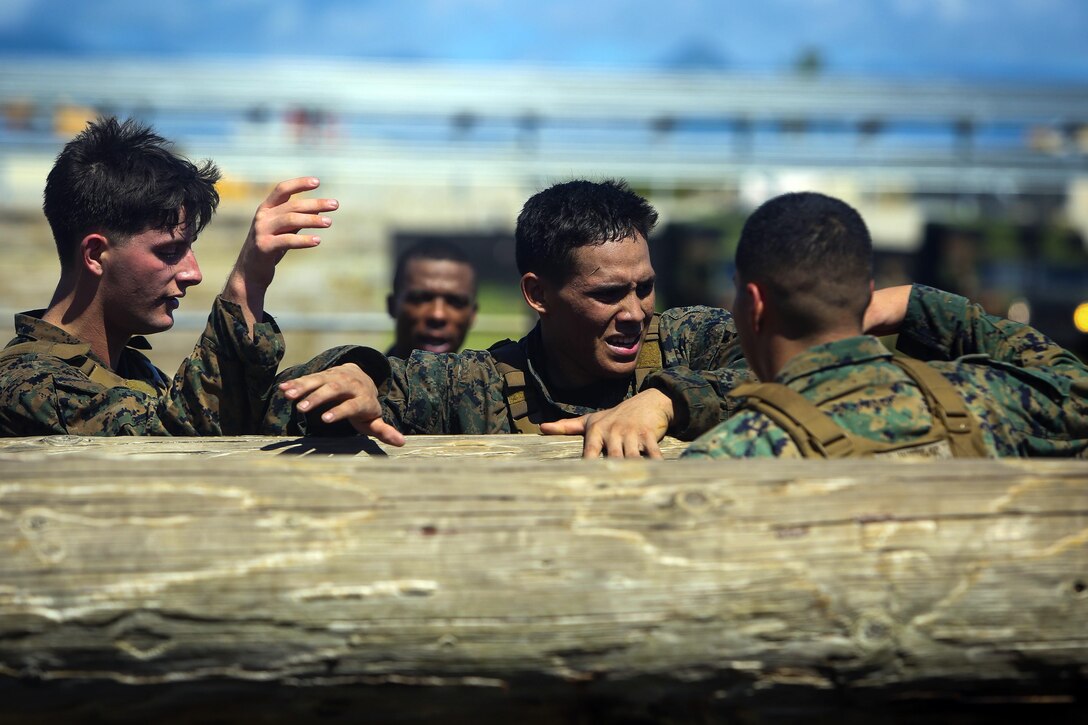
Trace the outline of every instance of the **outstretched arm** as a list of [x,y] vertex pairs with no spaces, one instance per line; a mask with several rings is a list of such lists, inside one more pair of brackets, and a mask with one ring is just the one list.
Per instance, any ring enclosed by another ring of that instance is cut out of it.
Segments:
[[321,184],[317,178],[303,177],[280,182],[257,209],[247,237],[221,296],[241,306],[251,335],[254,324],[263,320],[265,294],[274,276],[276,266],[288,250],[318,246],[321,240],[319,236],[299,233],[304,229],[329,227],[332,222],[324,213],[338,209],[338,201],[331,199],[294,197],[298,194],[316,189]]
[[637,458],[645,456],[658,459],[662,458],[658,443],[665,435],[673,418],[673,403],[667,395],[658,389],[647,389],[612,408],[574,418],[544,423],[540,425],[541,433],[548,435],[584,435],[583,458],[598,458],[602,453],[610,457],[622,457]]

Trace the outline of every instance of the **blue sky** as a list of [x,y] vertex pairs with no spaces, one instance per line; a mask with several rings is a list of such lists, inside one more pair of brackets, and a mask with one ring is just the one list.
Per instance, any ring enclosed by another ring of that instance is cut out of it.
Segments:
[[258,0],[95,0],[76,4],[68,0],[0,0],[0,54],[107,56],[331,56],[481,63],[557,64],[580,67],[705,67],[747,72],[787,71],[806,48],[818,48],[828,74],[1088,83],[1088,3],[1083,0],[603,0],[323,0],[319,3]]

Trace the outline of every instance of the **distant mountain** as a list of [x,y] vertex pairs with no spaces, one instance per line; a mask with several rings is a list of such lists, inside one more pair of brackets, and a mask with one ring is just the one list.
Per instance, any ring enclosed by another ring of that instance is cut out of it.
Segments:
[[659,62],[660,67],[670,70],[725,70],[729,68],[729,61],[722,53],[709,42],[697,39],[684,42],[672,51],[666,54]]

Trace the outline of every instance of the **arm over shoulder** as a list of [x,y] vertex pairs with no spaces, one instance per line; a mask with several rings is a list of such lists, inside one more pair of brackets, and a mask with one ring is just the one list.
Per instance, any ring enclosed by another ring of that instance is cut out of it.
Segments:
[[668,434],[690,441],[724,420],[735,407],[735,401],[727,397],[728,392],[741,383],[753,379],[741,350],[732,316],[725,310],[708,307],[691,307],[670,309],[661,316],[661,337],[663,368],[647,376],[643,388],[656,388],[665,393],[673,402],[675,416]]

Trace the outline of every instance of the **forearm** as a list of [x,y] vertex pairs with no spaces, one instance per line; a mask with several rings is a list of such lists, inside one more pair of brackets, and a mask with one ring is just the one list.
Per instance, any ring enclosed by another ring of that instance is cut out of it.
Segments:
[[906,315],[913,285],[901,285],[874,291],[870,304],[865,313],[863,323],[863,329],[866,334],[879,336],[896,334],[899,330]]
[[274,321],[267,317],[252,325],[245,315],[244,308],[222,295],[216,300],[201,338],[188,359],[183,363],[164,397],[169,408],[180,408],[202,428],[226,435],[256,434],[266,406],[267,392],[275,380],[276,370],[284,352],[283,339]]
[[1080,365],[1075,356],[1055,343],[1031,326],[989,314],[979,305],[963,297],[917,284],[912,292],[897,346],[900,351],[923,360],[951,360],[968,354],[985,354],[996,360],[1027,368],[1069,364]]
[[698,371],[685,367],[675,367],[657,371],[646,377],[643,389],[657,388],[673,402],[673,420],[669,427],[668,434],[682,440],[692,440],[725,420],[737,408],[737,401],[727,395],[736,386],[753,378],[742,360],[731,368],[708,371]]
[[221,298],[238,306],[246,326],[246,335],[252,335],[254,328],[258,321],[264,319],[264,307],[267,285],[248,283],[242,271],[237,264],[232,271],[220,296]]
[[390,358],[391,374],[387,385],[380,387],[386,418],[404,432],[411,434],[487,434],[512,432],[501,376],[497,371],[491,354],[486,351],[469,350],[456,354],[415,351],[405,360]]

